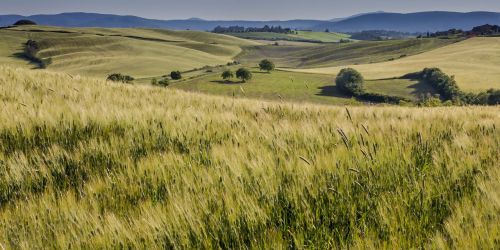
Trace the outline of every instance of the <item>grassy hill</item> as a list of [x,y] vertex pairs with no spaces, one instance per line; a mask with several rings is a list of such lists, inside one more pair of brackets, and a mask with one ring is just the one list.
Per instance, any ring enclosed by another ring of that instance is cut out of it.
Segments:
[[45,59],[51,57],[52,63],[47,69],[74,74],[103,77],[112,72],[120,72],[137,77],[144,77],[161,75],[174,70],[188,70],[209,65],[225,64],[230,61],[241,52],[241,46],[256,45],[257,43],[229,36],[212,34],[212,33],[189,31],[175,31],[148,29],[61,28],[37,26],[23,26],[0,30],[0,36],[9,38],[0,40],[0,54],[4,56],[1,62],[12,64],[26,64],[23,60],[12,55],[22,52],[22,44],[31,39],[38,41],[42,47],[39,56]]
[[245,47],[243,53],[238,56],[238,60],[247,63],[255,63],[261,58],[268,58],[276,62],[279,67],[304,68],[316,67],[337,66],[355,64],[361,64],[387,61],[421,53],[452,44],[460,40],[452,39],[411,39],[407,40],[369,41],[363,41],[350,43],[324,44],[313,46],[275,46],[271,45],[263,46],[253,46]]
[[500,230],[499,153],[500,141],[498,107],[405,108],[401,107],[337,107],[260,101],[209,96],[162,88],[111,83],[96,79],[0,66],[0,199],[0,243],[3,248],[220,248],[404,248],[496,248]]
[[[338,105],[342,104],[359,105],[361,104],[343,93],[337,89],[334,82],[335,78],[331,75],[323,74],[314,74],[284,71],[274,71],[270,74],[259,71],[255,68],[252,69],[253,79],[243,84],[239,79],[233,79],[230,81],[223,80],[220,75],[225,68],[215,69],[209,73],[200,74],[190,79],[174,83],[170,87],[195,92],[236,97],[243,97],[270,100],[317,103]],[[431,94],[435,93],[434,89],[427,84],[416,80],[402,79],[386,79],[384,80],[369,80],[365,82],[365,87],[368,92],[403,97],[412,100],[416,100],[423,95]],[[233,67],[231,68],[234,72],[238,67]]]
[[337,42],[342,39],[348,39],[350,36],[346,34],[337,33],[333,32],[325,32],[303,31],[298,31],[297,34],[289,34],[269,32],[257,32],[235,33],[227,33],[233,36],[247,39],[260,40],[265,40],[280,41],[278,40],[291,41],[316,42],[325,43]]
[[459,85],[463,90],[470,91],[479,91],[491,88],[500,88],[500,56],[500,38],[495,37],[470,39],[420,54],[403,58],[397,60],[372,64],[354,65],[298,70],[302,72],[330,74],[337,74],[343,67],[352,67],[358,70],[368,79],[375,79],[396,77],[401,76],[409,72],[416,72],[426,67],[438,67],[448,74],[454,75]]
[[228,96],[253,98],[271,100],[301,102],[311,102],[327,104],[353,104],[357,102],[339,92],[333,85],[334,78],[330,75],[299,73],[293,73],[282,71],[275,71],[270,74],[258,71],[255,67],[252,71],[253,76],[252,80],[242,84],[239,79],[232,79],[232,81],[224,81],[220,76],[223,71],[218,71],[188,80],[181,82],[175,83],[170,87],[189,91]]

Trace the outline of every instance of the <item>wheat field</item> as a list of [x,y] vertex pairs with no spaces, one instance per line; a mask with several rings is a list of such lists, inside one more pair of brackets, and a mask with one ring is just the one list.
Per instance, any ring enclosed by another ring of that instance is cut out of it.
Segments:
[[349,67],[357,69],[368,79],[377,79],[399,77],[412,72],[417,72],[427,67],[437,67],[442,69],[445,73],[455,76],[458,84],[463,90],[477,92],[492,88],[500,88],[500,70],[498,66],[500,63],[500,38],[496,37],[482,37],[469,39],[419,54],[396,60],[377,63],[306,69],[291,69],[300,72],[337,74],[342,68]]
[[207,248],[261,249],[311,248],[315,249],[348,248],[358,249],[383,248],[389,249],[430,248],[498,249],[500,245],[500,154],[500,107],[461,107],[415,108],[375,106],[348,107],[285,103],[216,97],[161,88],[111,83],[96,79],[0,66],[0,248],[14,249],[63,248],[165,248],[170,249]]

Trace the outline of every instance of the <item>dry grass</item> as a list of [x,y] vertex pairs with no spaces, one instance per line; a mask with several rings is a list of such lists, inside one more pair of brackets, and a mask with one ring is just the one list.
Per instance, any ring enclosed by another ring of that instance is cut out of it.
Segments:
[[144,86],[131,86],[65,75],[0,67],[0,244],[6,248],[233,248],[406,248],[432,247],[499,248],[499,227],[498,170],[500,139],[500,113],[498,107],[460,107],[424,108],[382,107],[334,107],[239,100]]
[[295,70],[304,72],[337,74],[343,67],[352,67],[358,70],[368,79],[376,79],[398,77],[411,72],[416,72],[421,70],[426,67],[436,67],[440,68],[449,75],[455,75],[459,85],[463,90],[470,91],[480,91],[492,88],[500,88],[500,55],[500,38],[495,37],[493,38],[474,38],[440,48],[420,54],[392,61],[379,63],[322,68]]

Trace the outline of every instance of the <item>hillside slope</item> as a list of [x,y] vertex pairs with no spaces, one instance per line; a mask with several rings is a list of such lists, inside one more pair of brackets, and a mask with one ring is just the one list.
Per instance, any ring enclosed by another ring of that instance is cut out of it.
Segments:
[[245,47],[243,53],[238,56],[238,60],[246,63],[250,63],[254,64],[262,58],[267,58],[272,60],[276,63],[278,67],[305,68],[348,65],[351,64],[359,64],[388,61],[429,51],[449,45],[461,40],[458,39],[409,39],[407,40],[367,41],[345,43],[299,46],[274,46],[270,45],[266,46],[253,46]]
[[72,74],[80,74],[103,77],[110,73],[120,72],[137,77],[157,76],[168,73],[172,70],[188,70],[209,65],[225,64],[230,61],[241,52],[241,46],[256,45],[257,43],[229,36],[193,31],[177,31],[146,29],[116,29],[94,28],[66,28],[35,26],[23,26],[0,30],[0,36],[10,38],[0,40],[0,53],[4,57],[0,61],[12,64],[26,64],[22,58],[14,56],[22,52],[22,44],[29,39],[36,40],[43,47],[38,56],[45,59],[51,58],[52,62],[48,67],[49,70],[60,71]]
[[385,248],[495,248],[500,230],[498,172],[500,137],[499,107],[404,108],[400,107],[355,107],[351,108],[285,104],[221,98],[151,87],[109,83],[99,80],[0,66],[0,198],[0,245],[6,248],[183,248],[286,248],[291,245],[297,248]]
[[299,69],[296,71],[313,73],[336,74],[344,67],[352,67],[358,70],[368,79],[374,79],[398,77],[411,72],[416,72],[421,70],[426,67],[438,67],[448,74],[454,75],[460,87],[465,90],[470,91],[479,91],[491,88],[500,88],[500,38],[474,38],[463,41],[420,54],[392,61],[371,64],[353,65],[307,69]]

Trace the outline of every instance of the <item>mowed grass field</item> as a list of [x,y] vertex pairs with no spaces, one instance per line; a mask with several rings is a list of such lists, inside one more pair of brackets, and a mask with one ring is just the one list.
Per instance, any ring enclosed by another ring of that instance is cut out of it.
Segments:
[[349,67],[357,69],[368,79],[375,79],[397,77],[401,76],[410,72],[416,72],[421,70],[426,67],[436,67],[440,68],[446,73],[450,75],[454,75],[459,85],[463,90],[476,92],[492,88],[500,88],[500,38],[496,37],[482,37],[480,38],[473,38],[420,54],[392,61],[371,64],[355,65],[350,65],[331,67],[307,69],[300,69],[296,71],[304,72],[328,74],[337,74],[342,68]]
[[262,46],[248,46],[244,47],[244,51],[239,55],[237,59],[245,63],[256,63],[261,58],[267,58],[273,60],[279,67],[286,68],[304,68],[334,66],[341,66],[355,64],[363,64],[381,62],[398,59],[404,57],[418,54],[438,48],[444,47],[460,41],[459,39],[410,39],[406,40],[370,41],[363,41],[347,43],[326,44],[289,46],[276,46],[272,45]]
[[[268,73],[260,71],[256,68],[250,69],[254,77],[249,81],[243,83],[238,79],[234,78],[229,81],[222,80],[221,75],[223,69],[200,77],[172,84],[171,87],[188,91],[236,97],[242,97],[293,102],[310,102],[328,104],[355,104],[357,102],[339,92],[334,85],[334,78],[329,75],[300,73],[294,73],[282,71],[275,71]],[[232,67],[233,73],[238,67]]]
[[[253,77],[250,81],[243,83],[238,79],[234,78],[227,82],[221,78],[221,74],[224,69],[229,69],[234,72],[238,67],[220,67],[222,68],[212,70],[215,72],[201,74],[193,78],[174,83],[169,87],[195,92],[229,96],[234,97],[242,97],[293,102],[304,102],[340,105],[347,104],[352,105],[361,104],[338,90],[335,85],[335,76],[324,74],[314,74],[284,71],[279,70],[268,73],[260,71],[256,68],[252,68]],[[403,97],[412,100],[417,100],[421,97],[426,95],[435,93],[434,89],[426,83],[408,79],[387,79],[383,80],[367,80],[365,83],[365,88],[368,92]]]
[[17,65],[25,63],[22,58],[16,58],[11,55],[22,52],[22,44],[31,39],[38,41],[43,46],[38,56],[45,59],[52,58],[52,63],[47,70],[98,77],[104,77],[113,72],[120,72],[137,78],[161,75],[166,74],[173,70],[188,70],[209,65],[225,64],[230,61],[241,52],[241,46],[248,45],[254,45],[258,43],[229,36],[193,31],[176,31],[145,29],[64,28],[36,26],[23,26],[0,30],[0,36],[9,38],[0,40],[1,53],[4,57],[3,62]]
[[0,66],[0,245],[7,249],[68,248],[239,248],[260,249],[312,248],[323,249],[339,248],[444,249],[498,249],[500,236],[500,171],[499,167],[500,123],[499,107],[452,107],[430,108],[380,107],[336,107],[320,105],[270,102],[195,94],[173,89],[112,83],[96,79]]
[[297,34],[274,33],[272,32],[257,32],[235,33],[227,33],[233,36],[247,39],[262,40],[270,40],[301,41],[321,42],[328,43],[337,42],[343,39],[349,39],[350,35],[340,33],[330,32],[325,32],[303,31],[297,31]]

